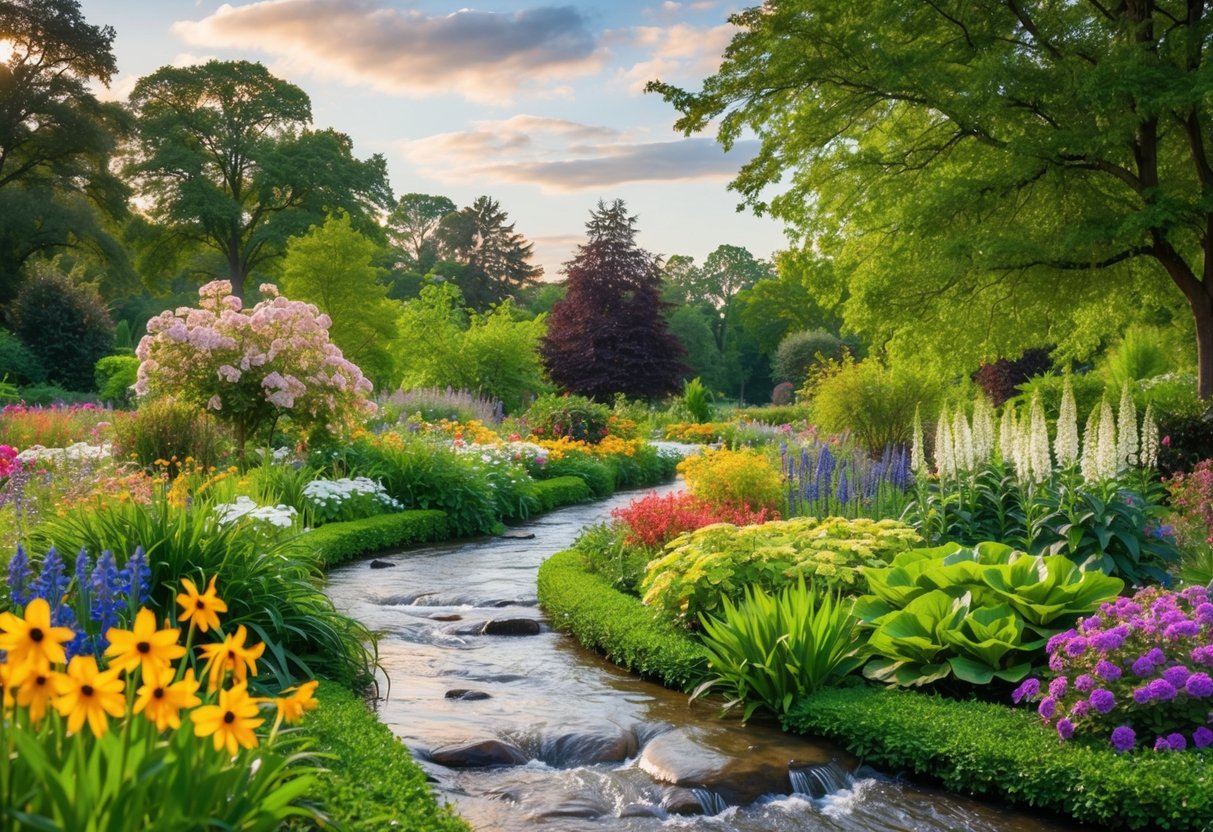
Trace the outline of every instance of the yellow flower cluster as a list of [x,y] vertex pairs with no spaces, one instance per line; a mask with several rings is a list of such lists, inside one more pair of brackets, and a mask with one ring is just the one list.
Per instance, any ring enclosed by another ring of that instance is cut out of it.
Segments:
[[563,436],[556,440],[536,439],[531,440],[548,451],[548,458],[554,461],[562,459],[569,452],[576,452],[599,458],[609,456],[634,456],[640,445],[640,439],[626,439],[613,435],[607,435],[601,442],[592,444],[581,440],[576,440]]
[[177,508],[184,508],[191,499],[201,495],[229,479],[239,476],[239,469],[234,465],[221,470],[213,466],[194,465],[192,458],[187,458],[186,463],[179,470],[167,491],[167,499],[170,505]]
[[745,448],[736,450],[725,449],[709,450],[687,457],[678,464],[678,471],[683,474],[692,494],[714,506],[747,506],[754,509],[784,510],[786,503],[781,474],[769,456],[756,449]]
[[[180,629],[172,627],[158,628],[154,613],[148,608],[138,610],[132,629],[109,628],[106,669],[102,669],[93,655],[76,655],[68,662],[64,646],[76,636],[71,628],[52,626],[50,606],[43,598],[30,601],[21,617],[9,612],[0,613],[0,650],[7,651],[6,660],[0,664],[0,686],[5,714],[15,706],[26,709],[31,725],[39,725],[52,707],[65,720],[68,733],[76,734],[87,724],[93,736],[102,737],[109,729],[109,717],[143,716],[161,732],[181,727],[183,711],[187,713],[196,737],[211,737],[216,751],[224,749],[230,754],[259,745],[255,730],[266,722],[259,715],[262,704],[274,703],[278,722],[295,723],[318,705],[313,695],[318,683],[312,681],[286,691],[286,696],[269,699],[249,695],[248,675],[257,676],[257,662],[266,648],[263,642],[246,646],[247,632],[243,625],[219,642],[201,645],[209,703],[198,696],[201,685],[192,667],[172,664],[188,655],[195,629],[203,634],[219,628],[219,614],[228,610],[225,602],[216,594],[214,577],[204,593],[189,579],[182,579],[183,592],[176,597],[182,609],[178,620],[191,623],[186,647],[180,644]],[[223,688],[230,676],[231,687]]]
[[666,426],[663,437],[667,440],[706,444],[712,442],[720,433],[722,425],[718,423],[674,423]]

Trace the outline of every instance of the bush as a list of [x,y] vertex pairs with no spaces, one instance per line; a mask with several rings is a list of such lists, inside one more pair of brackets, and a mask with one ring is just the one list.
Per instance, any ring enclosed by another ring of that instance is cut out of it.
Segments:
[[1133,596],[1102,604],[1098,614],[1079,621],[1078,626],[1052,638],[1049,643],[1051,680],[1043,690],[1039,679],[1029,679],[1015,691],[1014,701],[1039,699],[1038,712],[1045,724],[1053,727],[1063,742],[1077,736],[1090,736],[1123,753],[1139,746],[1159,750],[1213,747],[1213,732],[1208,725],[1213,689],[1213,608],[1206,587],[1194,586],[1176,594],[1157,589],[1142,590]]
[[25,404],[37,406],[68,405],[90,403],[96,401],[92,394],[68,390],[55,384],[38,384],[21,387],[17,393],[20,400]]
[[1177,360],[1182,357],[1173,346],[1172,341],[1165,333],[1157,328],[1134,326],[1126,330],[1120,342],[1109,351],[1101,369],[1109,387],[1116,388],[1162,375],[1175,369]]
[[425,422],[437,422],[441,420],[464,423],[476,421],[482,424],[494,424],[501,421],[502,406],[500,401],[492,400],[470,392],[448,387],[444,390],[433,388],[416,388],[408,390],[398,390],[380,401],[381,414],[389,425],[418,413]]
[[228,443],[224,431],[210,415],[191,405],[171,397],[162,397],[144,403],[137,411],[114,421],[114,435],[115,456],[122,458],[133,458],[146,468],[154,467],[157,460],[170,461],[170,474],[175,475],[187,458],[192,458],[197,465],[207,467],[220,465]]
[[678,464],[678,471],[683,474],[691,493],[711,506],[774,511],[786,510],[786,500],[779,472],[763,452],[751,449],[729,450],[729,449],[710,450],[688,457]]
[[795,385],[790,382],[781,382],[773,387],[771,398],[771,404],[777,406],[786,406],[793,403],[795,395]]
[[96,388],[101,399],[114,404],[125,404],[131,401],[134,394],[133,387],[136,382],[139,364],[139,360],[133,356],[115,355],[102,358],[96,363],[94,373]]
[[1076,744],[1059,744],[1055,733],[1043,729],[1035,715],[986,702],[949,700],[910,691],[855,689],[821,691],[803,699],[784,720],[787,729],[834,740],[869,764],[886,770],[906,771],[941,782],[949,790],[1060,813],[1099,829],[1203,830],[1213,823],[1213,766],[1207,757],[1149,752],[1118,755],[1109,748],[1091,748]]
[[97,295],[87,288],[75,284],[65,276],[49,269],[33,276],[23,285],[10,310],[15,333],[38,359],[46,370],[48,380],[73,391],[90,391],[94,382],[93,370],[97,361],[111,352],[113,344],[113,323]]
[[572,476],[582,479],[588,486],[595,498],[599,499],[612,495],[616,489],[615,472],[611,466],[605,462],[579,452],[569,452],[557,459],[548,456],[546,463],[540,464],[536,461],[527,466],[530,473],[538,479],[562,478]]
[[797,387],[803,386],[813,367],[841,359],[844,352],[844,343],[835,336],[823,330],[808,330],[789,334],[780,342],[772,361],[773,376],[780,381],[790,383]]
[[541,565],[538,575],[538,598],[554,626],[574,635],[585,648],[599,651],[615,664],[679,690],[690,690],[703,679],[706,669],[706,655],[702,647],[673,625],[654,620],[651,611],[642,606],[637,599],[615,590],[604,577],[586,572],[578,551],[570,550],[552,556]]
[[752,510],[744,507],[714,506],[686,491],[662,495],[653,493],[632,501],[628,506],[612,510],[612,517],[622,522],[626,530],[626,544],[654,550],[660,549],[680,535],[716,523],[728,523],[739,526],[753,525],[779,519],[777,513],[763,509]]
[[[675,476],[679,458],[661,453],[653,446],[646,443],[638,443],[633,446],[628,446],[624,452],[608,454],[599,458],[611,469],[615,490],[651,486],[671,479]],[[611,440],[607,439],[600,447],[606,447]]]
[[554,440],[564,436],[574,440],[596,443],[608,434],[608,421],[611,413],[609,408],[582,396],[572,395],[557,396],[549,394],[538,398],[525,413],[523,417],[532,434],[543,439]]
[[695,696],[714,688],[724,688],[731,700],[726,707],[744,703],[743,722],[760,706],[777,715],[786,714],[794,701],[823,687],[833,685],[861,666],[864,640],[851,610],[852,602],[815,588],[808,589],[802,577],[796,584],[785,586],[775,597],[754,586],[747,587],[745,599],[739,607],[726,598],[720,618],[702,616],[703,641],[711,671],[718,675],[701,684]]
[[981,366],[973,375],[973,379],[985,392],[995,407],[1000,406],[1015,395],[1017,388],[1032,378],[1047,372],[1051,368],[1050,350],[1041,348],[1028,349],[1017,359],[1001,359]]
[[1169,492],[1172,512],[1167,519],[1181,548],[1179,574],[1182,579],[1195,584],[1213,584],[1213,459],[1206,459],[1196,465],[1191,474],[1178,473],[1165,483]]
[[1158,458],[1158,470],[1164,474],[1173,474],[1192,470],[1202,460],[1208,457],[1213,446],[1213,407],[1196,415],[1159,415],[1159,433],[1163,439]]
[[803,576],[815,586],[861,593],[866,588],[861,567],[883,566],[895,555],[922,541],[915,531],[896,521],[799,518],[744,527],[718,523],[681,536],[668,546],[665,555],[650,562],[641,586],[645,604],[659,608],[667,618],[690,626],[703,614],[718,611],[725,598],[739,602],[747,586],[754,585],[773,592]]
[[576,476],[562,476],[530,483],[527,487],[538,505],[538,511],[547,511],[566,506],[588,501],[593,498],[593,493],[584,479]]
[[775,405],[740,409],[735,413],[735,417],[740,420],[749,420],[767,425],[776,426],[808,421],[811,414],[810,408],[806,405],[794,405],[789,403],[784,405]]
[[311,551],[322,568],[328,569],[347,561],[390,549],[446,539],[449,534],[446,513],[436,510],[413,510],[382,515],[353,521],[331,523],[303,534],[300,543]]
[[19,386],[45,383],[47,375],[45,368],[40,360],[24,343],[8,330],[0,329],[0,379]]
[[712,416],[711,395],[699,378],[694,378],[683,383],[683,404],[687,411],[696,423],[702,423],[710,421]]
[[848,356],[823,368],[819,378],[804,391],[812,397],[811,405],[814,421],[824,432],[837,434],[850,433],[871,455],[878,455],[888,445],[907,445],[911,442],[915,411],[920,411],[924,422],[929,422],[937,410],[942,388],[937,380],[902,365],[888,369],[872,358],[858,363]]

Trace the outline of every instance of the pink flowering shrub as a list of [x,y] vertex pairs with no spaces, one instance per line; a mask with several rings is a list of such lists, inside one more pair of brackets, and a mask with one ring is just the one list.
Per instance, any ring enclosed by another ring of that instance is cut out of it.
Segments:
[[1063,741],[1078,735],[1106,737],[1118,752],[1143,747],[1166,751],[1213,746],[1213,606],[1208,588],[1193,585],[1178,593],[1152,588],[1102,604],[1098,614],[1079,620],[1077,628],[1056,635],[1048,641],[1049,667],[1053,675],[1046,686],[1037,678],[1029,678],[1014,691],[1013,701],[1038,701],[1037,710],[1045,723],[1052,726]]
[[1213,545],[1213,459],[1207,459],[1198,463],[1189,474],[1179,473],[1166,482],[1174,514],[1171,518],[1177,540],[1184,546]]
[[373,388],[358,367],[343,357],[341,350],[328,339],[330,319],[311,304],[281,298],[272,284],[262,284],[261,293],[267,298],[248,310],[231,292],[230,281],[214,281],[201,287],[199,308],[183,307],[152,317],[136,352],[140,362],[135,390],[141,396],[163,391],[204,408],[233,425],[239,449],[262,428],[287,415],[301,429],[323,426],[336,434],[359,414],[373,412],[375,406],[366,398]]

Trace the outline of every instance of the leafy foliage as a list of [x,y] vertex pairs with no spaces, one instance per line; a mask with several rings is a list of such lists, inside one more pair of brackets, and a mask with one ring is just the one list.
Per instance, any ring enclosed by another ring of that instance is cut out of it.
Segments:
[[684,476],[692,494],[709,505],[718,508],[730,507],[777,512],[786,508],[786,499],[779,472],[764,452],[748,448],[736,449],[709,449],[688,457],[678,464],[678,469]]
[[545,439],[556,439],[567,437],[573,440],[594,443],[600,442],[609,432],[608,425],[610,411],[608,407],[577,395],[558,396],[549,394],[538,398],[525,413],[524,418],[528,428],[533,435]]
[[482,311],[507,299],[516,299],[521,290],[535,285],[542,273],[542,268],[530,264],[534,246],[514,231],[515,223],[507,223],[508,216],[497,201],[487,196],[480,196],[471,205],[457,212],[449,212],[442,216],[434,235],[440,253],[445,259],[458,261],[462,267],[454,278],[468,304],[474,309]]
[[73,283],[67,276],[50,269],[45,269],[26,281],[11,308],[15,334],[26,344],[46,370],[47,379],[70,390],[92,390],[94,381],[93,369],[97,361],[109,353],[113,344],[113,324],[99,297],[87,288]]
[[1005,358],[983,364],[973,376],[973,380],[983,389],[993,405],[997,407],[1016,395],[1018,388],[1029,380],[1048,371],[1052,365],[1048,349],[1036,348],[1027,350],[1017,359],[1009,359]]
[[824,362],[841,360],[844,347],[842,341],[830,333],[820,330],[807,330],[790,333],[780,342],[773,359],[772,368],[775,377],[796,387],[804,385],[812,367]]
[[46,370],[36,355],[18,338],[7,330],[0,329],[0,376],[12,384],[25,385],[45,382],[47,375]]
[[300,543],[315,553],[316,560],[326,569],[355,558],[394,548],[444,539],[448,536],[448,526],[445,513],[437,510],[411,510],[371,517],[360,520],[331,523],[306,533]]
[[702,423],[710,421],[712,416],[712,410],[710,400],[710,393],[698,377],[684,382],[683,389],[683,404],[696,423]]
[[938,406],[941,390],[937,380],[907,363],[886,367],[874,359],[857,362],[847,355],[841,361],[828,364],[810,380],[803,393],[810,401],[815,424],[828,433],[850,433],[869,453],[876,455],[889,445],[908,445],[911,439],[913,420],[917,408],[926,420]]
[[131,355],[112,355],[98,359],[94,369],[94,377],[98,395],[102,400],[117,404],[128,404],[134,395],[133,388],[137,379],[139,360]]

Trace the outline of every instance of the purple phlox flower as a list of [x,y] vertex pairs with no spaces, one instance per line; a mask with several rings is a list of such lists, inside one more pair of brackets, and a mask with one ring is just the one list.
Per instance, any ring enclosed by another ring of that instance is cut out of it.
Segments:
[[1180,638],[1197,636],[1200,632],[1200,625],[1194,621],[1185,619],[1167,626],[1164,632],[1164,636],[1170,640],[1179,640]]
[[1095,673],[1101,678],[1107,681],[1114,681],[1120,678],[1122,674],[1121,668],[1113,663],[1105,659],[1101,659],[1094,667]]
[[1068,688],[1068,681],[1066,677],[1062,676],[1054,679],[1049,683],[1048,690],[1051,697],[1058,699],[1064,696]]
[[1185,749],[1187,745],[1187,741],[1183,734],[1177,732],[1169,734],[1165,737],[1160,736],[1156,740],[1154,750],[1171,750],[1180,751]]
[[1175,686],[1166,680],[1159,678],[1150,682],[1148,686],[1151,698],[1161,701],[1169,701],[1174,699],[1177,693]]
[[1074,724],[1069,718],[1063,718],[1058,721],[1056,728],[1057,732],[1063,741],[1071,739],[1074,733]]
[[1074,719],[1078,719],[1087,715],[1091,709],[1090,703],[1084,699],[1079,699],[1070,708],[1070,714]]
[[1038,713],[1046,722],[1050,720],[1056,711],[1056,700],[1052,697],[1046,697],[1040,701],[1038,708]]
[[1076,636],[1077,632],[1073,629],[1070,629],[1050,637],[1046,645],[1046,651],[1051,654],[1056,652],[1064,646],[1068,641]]
[[1088,640],[1082,636],[1077,636],[1068,641],[1065,646],[1065,650],[1066,654],[1072,657],[1076,657],[1081,655],[1086,651],[1088,644]]
[[1153,601],[1150,607],[1151,612],[1156,616],[1160,616],[1171,610],[1177,609],[1176,599],[1170,595],[1161,595]]
[[1131,669],[1136,676],[1143,678],[1150,676],[1154,673],[1155,666],[1146,656],[1142,656],[1133,662]]
[[1128,633],[1128,629],[1124,624],[1112,629],[1096,633],[1089,637],[1089,642],[1092,647],[1102,652],[1108,652],[1119,649]]
[[1187,677],[1184,688],[1186,692],[1190,697],[1197,698],[1206,698],[1213,695],[1213,679],[1208,674],[1201,672],[1196,672]]
[[1090,702],[1093,708],[1101,714],[1108,714],[1116,705],[1116,700],[1114,694],[1110,691],[1101,688],[1093,691],[1090,696]]
[[1181,611],[1177,609],[1171,609],[1158,616],[1159,623],[1165,627],[1187,620],[1186,615]]
[[1047,664],[1048,664],[1049,669],[1056,673],[1059,673],[1063,671],[1065,667],[1065,661],[1063,656],[1059,653],[1050,656]]
[[1149,703],[1153,698],[1152,694],[1148,686],[1142,686],[1144,687],[1135,688],[1132,693],[1132,697],[1135,703],[1141,705]]
[[1080,630],[1085,633],[1089,633],[1092,631],[1097,629],[1103,625],[1100,616],[1094,615],[1080,621]]
[[1191,604],[1198,604],[1207,599],[1209,594],[1208,588],[1199,584],[1187,587],[1178,594]]
[[1200,726],[1193,732],[1192,736],[1193,746],[1197,748],[1204,748],[1213,743],[1213,731],[1204,726]]
[[1096,683],[1094,678],[1087,674],[1080,674],[1075,680],[1074,688],[1078,691],[1084,693],[1088,693],[1094,688]]
[[11,602],[14,606],[24,606],[28,599],[26,593],[26,584],[30,576],[28,557],[23,546],[18,544],[16,552],[8,564],[7,585]]
[[1191,650],[1189,657],[1193,663],[1209,666],[1213,666],[1213,645],[1205,645]]
[[1102,602],[1099,608],[1102,615],[1115,616],[1117,613],[1117,607],[1111,602]]
[[1026,699],[1030,700],[1035,698],[1039,694],[1041,686],[1039,679],[1030,677],[1022,682],[1012,693],[1012,701],[1017,704]]
[[1136,736],[1134,730],[1130,727],[1126,725],[1122,725],[1113,730],[1110,737],[1111,743],[1117,752],[1125,752],[1130,750],[1135,746],[1136,740]]
[[1177,688],[1183,687],[1192,672],[1182,665],[1175,665],[1163,671],[1162,678]]
[[1122,618],[1126,618],[1140,614],[1143,609],[1140,604],[1130,599],[1121,597],[1116,603],[1117,614]]
[[1166,656],[1160,648],[1156,647],[1146,653],[1145,656],[1153,665],[1163,665],[1166,661]]
[[1213,625],[1213,603],[1206,602],[1201,603],[1196,607],[1195,612],[1196,620],[1203,625]]

